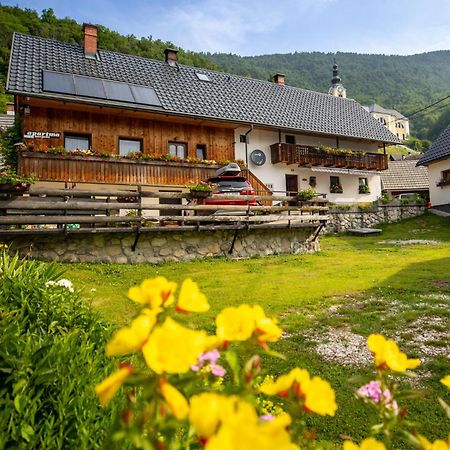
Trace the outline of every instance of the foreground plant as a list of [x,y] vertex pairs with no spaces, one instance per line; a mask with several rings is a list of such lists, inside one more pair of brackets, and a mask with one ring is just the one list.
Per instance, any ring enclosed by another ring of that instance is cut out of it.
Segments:
[[[308,415],[334,416],[338,408],[332,386],[326,381],[303,368],[295,367],[288,373],[275,377],[264,372],[263,357],[283,357],[268,346],[279,340],[283,332],[275,319],[268,317],[260,306],[247,304],[223,309],[215,318],[216,332],[212,336],[204,330],[193,329],[182,324],[187,314],[207,312],[210,308],[207,298],[190,278],[184,281],[177,296],[177,284],[162,277],[155,277],[129,289],[128,297],[142,307],[130,325],[118,330],[106,346],[106,355],[113,356],[132,355],[130,360],[121,362],[117,371],[95,387],[101,405],[106,406],[122,387],[126,387],[127,406],[122,415],[119,427],[112,433],[112,442],[121,445],[125,441],[138,448],[163,450],[204,448],[208,450],[259,449],[295,450],[316,448],[317,431],[308,427]],[[381,421],[370,429],[371,436],[358,444],[349,440],[344,442],[344,450],[384,450],[390,447],[394,436],[403,436],[420,449],[449,450],[445,441],[430,443],[422,436],[416,434],[412,424],[405,419],[407,411],[399,402],[404,398],[412,398],[417,394],[399,389],[393,375],[406,374],[419,365],[419,360],[409,358],[400,350],[395,342],[377,334],[368,337],[368,347],[373,353],[376,372],[375,378],[358,389],[357,396],[377,410]],[[449,381],[447,376],[441,381],[447,385]],[[249,359],[243,361],[245,355],[250,355]],[[269,404],[271,414],[266,413]]]

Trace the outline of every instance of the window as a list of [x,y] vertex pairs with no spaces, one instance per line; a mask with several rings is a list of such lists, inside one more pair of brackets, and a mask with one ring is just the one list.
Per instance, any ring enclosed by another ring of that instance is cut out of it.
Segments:
[[90,135],[81,135],[69,134],[65,134],[64,139],[64,146],[66,150],[70,151],[79,150],[83,150],[85,151],[90,149]]
[[119,138],[119,154],[123,156],[125,156],[129,154],[129,153],[140,152],[142,151],[142,141],[138,139],[127,139]]
[[368,185],[368,181],[367,178],[359,178],[359,186],[364,186]]
[[330,176],[330,193],[343,193],[343,189],[341,184],[340,182],[340,178],[336,176]]
[[310,176],[309,179],[309,185],[313,188],[315,188],[317,184],[317,180],[316,176]]
[[206,158],[206,145],[202,144],[197,144],[196,149],[196,158],[200,160],[205,160]]
[[239,142],[242,143],[246,143],[246,141],[248,145],[249,144],[249,140],[248,136],[244,135],[240,135]]
[[287,144],[294,144],[296,143],[295,138],[295,136],[293,135],[285,135],[285,140]]
[[181,159],[185,159],[187,155],[187,144],[185,143],[173,142],[169,142],[168,147],[168,153],[173,156],[177,157]]
[[437,186],[443,187],[444,186],[449,186],[450,184],[450,170],[445,170],[441,172],[441,179],[438,181]]

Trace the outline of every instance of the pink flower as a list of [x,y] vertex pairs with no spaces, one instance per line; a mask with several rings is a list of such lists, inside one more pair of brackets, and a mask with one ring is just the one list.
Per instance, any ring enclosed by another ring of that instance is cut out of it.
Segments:
[[382,396],[381,387],[379,382],[375,381],[372,381],[358,389],[357,393],[360,397],[374,401],[375,403],[379,403],[380,400]]
[[220,358],[220,354],[218,350],[214,348],[214,350],[207,352],[201,354],[198,358],[198,364],[191,366],[191,370],[196,372],[200,370],[206,363],[210,363],[206,365],[208,365],[210,369],[212,374],[219,377],[223,377],[226,373],[226,370],[220,365],[216,364],[217,360]]
[[211,373],[214,375],[218,377],[224,377],[226,373],[226,370],[221,365],[213,364],[212,364],[210,365]]

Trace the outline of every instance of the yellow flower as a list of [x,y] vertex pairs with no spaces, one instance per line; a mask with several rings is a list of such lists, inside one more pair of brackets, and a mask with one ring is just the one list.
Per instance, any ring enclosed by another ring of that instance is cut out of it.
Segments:
[[311,379],[308,371],[298,368],[294,368],[289,374],[280,376],[275,382],[269,380],[264,382],[259,390],[267,395],[278,395],[282,397],[287,397],[290,393],[296,398],[303,399],[303,405],[306,411],[311,411],[321,415],[327,415],[334,416],[337,409],[334,391],[328,382],[316,376]]
[[437,440],[432,443],[425,438],[424,436],[418,435],[418,437],[420,444],[420,449],[423,450],[450,450],[450,434],[446,441],[442,440]]
[[309,410],[323,416],[327,415],[334,416],[337,409],[335,398],[335,393],[331,386],[327,381],[323,380],[319,377],[315,376],[311,380],[304,388],[305,396],[305,400],[304,407]]
[[238,307],[227,307],[220,312],[216,318],[217,336],[224,341],[244,341],[250,338],[255,328],[255,323],[253,309],[247,305],[241,305]]
[[115,395],[127,378],[131,375],[132,371],[132,367],[129,365],[121,367],[118,371],[108,377],[95,387],[95,391],[100,401],[101,406],[105,406]]
[[230,410],[227,407],[230,402],[228,401],[227,397],[210,392],[205,392],[190,398],[190,403],[189,420],[191,424],[195,429],[198,435],[203,438],[208,438],[216,432],[222,417],[227,415],[226,410]]
[[140,304],[148,304],[152,308],[164,307],[168,306],[174,302],[174,293],[178,285],[174,282],[169,282],[165,277],[159,276],[152,279],[147,279],[142,282],[140,286],[136,286],[129,288],[128,297],[132,300]]
[[199,355],[204,351],[208,341],[208,337],[204,331],[194,331],[179,324],[170,318],[167,318],[162,326],[155,327],[147,342],[143,346],[142,351],[148,367],[158,374],[165,372],[170,373],[184,373],[190,370],[190,366],[195,364]]
[[439,381],[443,384],[448,388],[450,389],[450,373],[449,375],[447,375],[443,378]]
[[106,349],[106,355],[108,356],[123,355],[140,350],[143,345],[148,338],[151,331],[156,322],[158,310],[154,310],[144,309],[138,317],[132,321],[130,327],[125,327],[117,331],[113,337],[108,343]]
[[168,404],[172,414],[176,419],[181,420],[185,419],[189,412],[189,406],[187,401],[185,397],[174,387],[165,381],[163,380],[160,386],[160,391],[162,396],[166,402]]
[[395,371],[402,372],[408,369],[415,369],[420,363],[420,359],[408,359],[406,355],[400,351],[396,343],[392,339],[387,339],[383,336],[379,334],[371,334],[368,338],[367,343],[369,348],[373,354],[375,359],[375,366],[379,369],[383,370],[384,369],[389,368]]
[[265,313],[261,307],[257,305],[253,307],[254,318],[255,320],[256,331],[258,334],[258,341],[263,342],[276,342],[281,336],[283,332],[281,328],[277,326],[277,321],[266,317]]
[[362,441],[360,446],[350,441],[344,441],[343,449],[346,450],[386,450],[386,449],[385,445],[381,442],[380,442],[373,438],[367,438]]
[[181,287],[180,293],[177,306],[177,310],[184,312],[205,312],[209,310],[210,306],[205,295],[199,291],[198,285],[189,278],[185,279]]
[[255,410],[253,406],[241,400],[235,400],[234,410],[224,419],[217,433],[209,438],[206,443],[205,450],[252,450],[256,449],[261,450],[299,450],[299,447],[292,443],[289,434],[286,429],[291,422],[290,415],[283,414],[269,422],[259,422]]

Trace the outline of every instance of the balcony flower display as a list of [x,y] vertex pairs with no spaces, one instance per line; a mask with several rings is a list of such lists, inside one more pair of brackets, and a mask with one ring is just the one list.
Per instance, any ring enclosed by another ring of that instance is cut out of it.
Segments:
[[317,195],[317,193],[314,189],[310,188],[307,189],[299,191],[296,197],[298,201],[308,201],[314,198],[315,195]]
[[15,170],[10,166],[4,166],[0,171],[0,192],[13,193],[18,193],[25,192],[29,189],[31,184],[35,181],[35,177],[23,177],[17,174]]
[[333,193],[338,194],[343,193],[343,188],[341,184],[335,184],[331,186],[330,187],[330,193]]
[[359,194],[370,194],[370,189],[368,185],[366,184],[361,184],[363,185],[359,185]]
[[215,189],[215,185],[210,183],[204,182],[206,181],[195,182],[191,179],[186,185],[186,186],[189,190],[192,197],[195,198],[205,198],[211,195],[212,191]]

